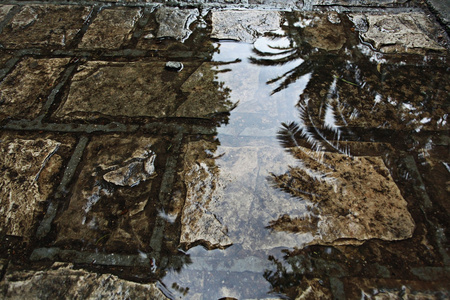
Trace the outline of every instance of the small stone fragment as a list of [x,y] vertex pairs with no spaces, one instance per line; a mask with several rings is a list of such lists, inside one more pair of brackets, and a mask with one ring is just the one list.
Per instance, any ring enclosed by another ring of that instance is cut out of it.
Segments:
[[183,68],[183,64],[180,62],[170,61],[165,64],[165,68],[169,70],[180,72]]

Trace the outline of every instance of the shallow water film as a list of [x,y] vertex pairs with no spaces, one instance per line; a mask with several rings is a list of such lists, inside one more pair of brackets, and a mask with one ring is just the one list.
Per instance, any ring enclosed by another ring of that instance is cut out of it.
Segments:
[[289,9],[274,1],[269,6],[189,5],[75,3],[66,5],[6,3],[0,6],[0,202],[0,295],[6,299],[45,298],[251,299],[450,299],[449,216],[450,169],[449,140],[450,70],[447,32],[423,6],[392,5],[389,9],[375,8],[327,7],[323,9]]

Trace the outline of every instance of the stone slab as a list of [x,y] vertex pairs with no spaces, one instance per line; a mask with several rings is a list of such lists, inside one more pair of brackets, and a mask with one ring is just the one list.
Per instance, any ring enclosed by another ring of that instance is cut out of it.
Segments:
[[301,160],[303,166],[291,168],[289,172],[283,175],[273,175],[274,184],[294,196],[303,199],[307,199],[313,203],[312,214],[309,218],[292,218],[287,214],[272,222],[269,228],[291,232],[307,232],[317,230],[313,243],[338,245],[343,244],[356,244],[371,239],[379,239],[387,241],[403,240],[411,237],[415,227],[415,223],[407,208],[407,204],[391,176],[383,161],[380,157],[352,157],[336,153],[315,152],[303,147],[299,147],[292,150],[295,157]]
[[379,7],[387,7],[406,3],[409,0],[314,0],[310,1],[306,0],[307,2],[311,2],[312,5],[317,6],[331,6],[336,5],[336,6],[340,5],[345,6],[356,6]]
[[384,53],[415,53],[424,54],[430,50],[432,51],[445,52],[446,50],[443,46],[439,45],[435,39],[437,35],[437,28],[424,13],[401,13],[397,14],[384,14],[380,15],[364,14],[349,14],[355,24],[367,22],[367,30],[362,30],[360,34],[363,40],[372,44],[374,48]]
[[221,11],[212,11],[211,21],[212,23],[212,27],[211,38],[222,39],[228,39],[251,43],[255,41],[257,37],[261,36],[266,32],[275,31],[281,29],[282,18],[279,12],[275,11],[260,11],[252,10],[248,11],[238,10],[225,10]]
[[85,159],[68,201],[67,208],[54,219],[58,229],[57,233],[56,244],[76,250],[79,245],[92,250],[102,249],[109,253],[120,251],[134,254],[139,249],[145,252],[149,252],[149,241],[151,237],[156,216],[152,216],[152,211],[150,203],[155,203],[157,199],[154,183],[163,175],[164,158],[159,156],[159,152],[166,147],[161,145],[163,139],[145,136],[126,137],[114,135],[104,135],[99,137],[94,137],[85,149]]
[[34,139],[16,138],[7,135],[2,137],[0,144],[0,163],[3,175],[0,179],[0,199],[1,203],[0,208],[0,229],[2,234],[17,236],[22,237],[27,241],[33,233],[38,218],[42,216],[46,202],[58,183],[55,179],[57,179],[63,164],[63,160],[61,150],[63,147],[70,146],[50,138],[38,138]]
[[105,49],[115,49],[120,48],[123,44],[131,39],[132,32],[138,19],[142,16],[142,8],[133,8],[119,7],[117,8],[109,8],[101,10],[100,12],[89,27],[77,48],[90,49],[96,49],[100,48]]
[[200,15],[198,9],[184,9],[167,7],[163,6],[158,9],[156,13],[156,20],[159,25],[156,37],[159,38],[165,38],[170,37],[182,42],[189,38],[192,32],[190,26],[193,22],[197,20]]
[[[181,175],[186,187],[186,199],[182,214],[182,230],[180,242],[186,247],[200,243],[211,248],[224,248],[233,244],[240,244],[245,249],[272,249],[280,246],[301,248],[309,244],[329,244],[333,245],[348,244],[358,245],[369,239],[397,240],[406,239],[412,236],[415,224],[407,209],[407,205],[380,157],[349,157],[341,154],[325,153],[323,165],[317,163],[314,157],[305,156],[306,150],[296,150],[292,158],[280,148],[272,147],[219,147],[199,141],[191,143],[185,147],[184,170]],[[323,170],[324,166],[331,166],[330,170]]]
[[19,48],[42,47],[62,47],[67,46],[81,29],[82,25],[86,21],[90,14],[91,7],[71,6],[41,5],[24,5],[21,9],[3,29],[0,35],[0,43],[6,48],[18,49]]
[[39,115],[41,109],[47,100],[49,94],[54,87],[65,68],[65,65],[69,63],[69,58],[34,59],[30,57],[26,57],[18,63],[15,67],[5,78],[0,84],[0,104],[1,110],[0,115],[0,119],[13,118],[23,118],[32,119]]
[[95,61],[80,66],[73,78],[66,100],[56,112],[54,116],[69,120],[80,119],[87,119],[94,120],[100,117],[143,117],[160,118],[177,116],[178,117],[210,118],[216,114],[229,111],[233,108],[233,104],[227,99],[228,93],[214,78],[216,71],[212,65],[205,64],[198,69],[199,63],[183,62],[183,69],[179,72],[166,69],[164,62],[136,62],[126,63]]
[[108,274],[100,274],[80,269],[74,268],[72,264],[55,263],[49,268],[36,271],[32,270],[16,271],[8,269],[5,279],[0,283],[0,288],[2,299],[56,299],[60,298],[83,299],[117,298],[121,299],[130,298],[154,299],[163,300],[169,299],[161,291],[155,283],[138,283],[121,279],[114,275]]

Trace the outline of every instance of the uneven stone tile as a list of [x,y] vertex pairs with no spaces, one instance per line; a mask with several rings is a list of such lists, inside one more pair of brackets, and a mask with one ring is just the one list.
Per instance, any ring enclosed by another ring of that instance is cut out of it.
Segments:
[[69,58],[36,59],[29,57],[25,58],[16,65],[12,72],[8,74],[0,84],[0,105],[1,109],[0,116],[1,119],[10,118],[23,118],[32,119],[39,115],[41,109],[52,89],[64,70],[65,65],[69,62]]
[[3,19],[10,11],[14,6],[12,5],[0,5],[0,21],[3,20]]
[[197,242],[212,248],[222,248],[234,244],[241,244],[244,249],[271,249],[279,246],[292,247],[303,247],[308,244],[351,244],[358,245],[369,239],[398,240],[410,238],[416,225],[407,209],[407,205],[380,157],[349,157],[341,154],[325,153],[323,164],[318,163],[309,151],[303,148],[296,149],[292,157],[279,148],[273,147],[219,147],[203,142],[193,142],[185,147],[184,169],[181,176],[187,188],[185,206],[183,210],[181,243],[188,247]]
[[152,234],[155,216],[151,216],[146,208],[150,202],[156,202],[153,181],[162,176],[165,161],[159,155],[162,139],[142,136],[126,137],[111,135],[106,135],[93,138],[85,150],[85,160],[80,174],[77,179],[66,210],[61,213],[55,220],[58,230],[56,242],[64,246],[80,242],[84,247],[93,248],[101,247],[109,252],[119,251],[136,253],[137,249],[148,252],[149,240]]
[[402,4],[408,1],[406,0],[307,0],[307,3],[311,3],[312,5],[321,6],[335,5],[356,6],[381,7],[387,6],[391,6],[394,4]]
[[87,271],[83,269],[75,269],[72,264],[60,263],[56,262],[50,268],[37,271],[31,270],[17,271],[9,269],[4,279],[0,284],[0,289],[2,292],[2,298],[7,299],[33,299],[37,298],[54,299],[62,298],[81,299],[89,299],[112,298],[127,299],[131,298],[136,299],[140,298],[145,299],[168,299],[160,290],[155,283],[143,284],[121,279],[114,275],[108,274],[100,274]]
[[90,11],[90,7],[68,6],[38,5],[25,5],[21,9],[5,27],[0,35],[0,43],[6,48],[14,48],[12,49],[31,47],[63,47],[69,44],[75,36],[80,30],[83,24],[89,16]]
[[230,111],[236,106],[233,102],[229,100],[230,96],[230,89],[223,86],[223,82],[217,81],[217,75],[220,70],[212,64],[208,63],[203,63],[183,84],[180,90],[187,94],[188,94],[186,101],[181,104],[177,109],[174,116],[181,117],[207,118],[220,113],[225,113]]
[[313,215],[308,218],[291,218],[288,213],[270,224],[271,229],[291,232],[303,232],[316,231],[314,244],[357,244],[370,239],[380,239],[388,241],[406,239],[411,237],[415,227],[415,223],[407,209],[407,205],[384,163],[380,157],[352,157],[336,153],[315,152],[302,147],[292,149],[294,156],[301,160],[303,166],[292,167],[288,173],[281,175],[273,175],[274,184],[295,197],[306,199],[315,204],[313,210]]
[[211,37],[218,39],[230,39],[250,43],[254,42],[257,37],[261,36],[266,32],[275,31],[281,29],[282,18],[279,12],[273,11],[256,11],[252,10],[248,11],[228,10],[221,11],[212,11],[211,21],[212,19],[212,28]]
[[36,220],[43,213],[44,205],[49,196],[57,185],[56,179],[62,167],[61,146],[70,146],[49,138],[26,139],[7,136],[3,136],[0,143],[0,163],[2,170],[2,176],[0,180],[0,229],[2,234],[17,236],[22,237],[26,240],[32,235]]
[[298,14],[299,20],[293,26],[303,28],[302,33],[302,39],[313,47],[330,51],[340,50],[346,42],[346,36],[344,27],[340,16],[337,12],[319,13],[307,13],[303,12]]
[[214,75],[218,72],[210,65],[206,64],[194,71],[198,67],[198,63],[183,62],[184,67],[179,73],[167,69],[164,62],[134,62],[130,63],[100,62],[88,62],[78,68],[78,72],[74,75],[67,98],[54,115],[66,119],[94,119],[100,117],[146,117],[161,118],[174,116],[181,117],[210,118],[216,114],[231,110],[234,106],[228,99],[228,90],[215,80]]
[[127,41],[131,38],[131,33],[137,21],[142,15],[142,9],[138,8],[132,8],[121,7],[117,8],[111,8],[102,10],[89,27],[78,47],[87,49],[92,48],[97,48],[114,49],[119,48]]
[[159,24],[156,38],[170,37],[182,42],[189,38],[189,37],[192,32],[189,26],[200,16],[198,9],[183,9],[166,7],[162,7],[157,10],[156,15],[156,19]]
[[286,211],[299,215],[307,213],[306,204],[299,201],[290,201],[290,196],[273,188],[267,178],[271,172],[280,172],[287,169],[287,165],[296,165],[295,159],[279,148],[270,146],[252,147],[218,147],[213,143],[200,141],[187,144],[184,148],[185,153],[181,177],[186,187],[186,198],[181,220],[182,225],[180,242],[186,247],[200,243],[211,248],[223,248],[233,244],[241,244],[244,249],[270,249],[281,246],[299,246],[304,245],[311,240],[311,234],[297,235],[290,235],[283,232],[270,232],[266,227],[270,221]]
[[349,14],[355,24],[359,24],[366,23],[367,30],[362,30],[360,34],[365,41],[370,43],[378,50],[384,53],[416,53],[423,54],[430,50],[444,52],[447,50],[435,41],[437,29],[433,23],[423,13],[401,13],[396,15],[388,14],[377,15],[361,14]]

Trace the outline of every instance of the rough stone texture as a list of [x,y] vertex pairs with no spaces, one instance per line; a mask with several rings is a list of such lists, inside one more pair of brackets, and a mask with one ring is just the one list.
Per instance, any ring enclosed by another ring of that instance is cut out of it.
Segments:
[[155,167],[155,162],[158,158],[154,151],[158,139],[149,137],[123,137],[107,135],[93,139],[87,147],[86,152],[86,161],[77,180],[67,208],[56,220],[58,227],[57,243],[63,244],[81,240],[86,247],[98,247],[103,246],[110,251],[130,251],[134,253],[137,249],[148,251],[148,240],[151,235],[154,219],[149,216],[145,209],[148,201],[156,201],[150,196],[155,176],[161,175],[161,170]]
[[380,239],[388,241],[406,239],[412,236],[415,227],[415,223],[407,209],[407,204],[380,157],[352,157],[335,153],[315,153],[303,147],[294,150],[294,155],[302,161],[303,166],[291,168],[289,172],[283,175],[273,175],[274,183],[295,197],[307,199],[316,205],[312,209],[312,215],[308,218],[291,218],[288,213],[271,223],[270,227],[275,230],[281,230],[291,232],[308,232],[312,230],[317,231],[314,243],[338,245],[342,243],[349,244],[371,239]]
[[181,176],[187,190],[186,199],[181,221],[182,225],[181,243],[188,247],[193,244],[200,243],[212,248],[222,248],[234,244],[240,244],[246,249],[269,249],[281,246],[301,246],[310,241],[312,235],[289,235],[282,232],[270,232],[265,228],[269,222],[285,211],[290,211],[298,215],[303,215],[307,211],[304,203],[290,201],[290,196],[273,188],[267,179],[269,172],[281,172],[289,165],[295,165],[295,160],[281,149],[274,147],[218,147],[213,144],[201,141],[188,144],[185,148],[184,169]]
[[79,31],[89,15],[90,7],[66,6],[40,5],[29,5],[21,7],[21,9],[3,29],[0,35],[0,43],[6,48],[10,48],[14,49],[32,47],[63,47],[68,45]]
[[345,30],[339,15],[335,12],[331,12],[327,13],[303,13],[299,15],[299,21],[294,24],[295,27],[303,27],[302,38],[313,47],[330,51],[341,49],[346,41],[346,37]]
[[106,9],[102,10],[89,27],[78,47],[81,48],[94,48],[115,49],[120,47],[131,38],[131,33],[137,21],[142,15],[142,8],[132,8],[120,7],[118,8]]
[[0,230],[1,234],[19,236],[27,239],[31,237],[37,217],[41,215],[43,211],[45,202],[55,187],[56,183],[54,179],[59,172],[62,166],[62,160],[58,152],[61,143],[50,139],[41,139],[31,140],[6,138],[0,141],[0,163],[2,171],[2,177],[0,177]]
[[234,103],[229,100],[230,96],[230,90],[224,86],[224,83],[217,80],[217,74],[219,73],[219,69],[212,64],[208,63],[203,63],[183,84],[180,90],[188,94],[186,101],[181,105],[180,105],[175,113],[176,117],[202,117],[207,118],[219,113],[224,113],[228,112],[234,108]]
[[370,43],[378,50],[384,53],[415,53],[424,54],[427,50],[440,51],[447,50],[435,41],[436,33],[437,28],[433,25],[427,16],[421,13],[401,13],[394,15],[389,15],[350,14],[356,24],[361,22],[361,18],[367,22],[369,30],[361,32],[361,36],[365,41]]
[[[188,246],[197,243],[202,243],[210,247],[223,247],[238,243],[244,247],[268,249],[283,245],[301,247],[307,244],[359,244],[370,239],[399,240],[411,237],[415,224],[406,207],[406,203],[381,159],[377,157],[351,157],[326,152],[323,164],[316,163],[314,155],[305,149],[295,151],[295,157],[303,159],[303,165],[296,162],[280,149],[268,147],[244,147],[240,148],[220,147],[216,151],[214,147],[203,142],[196,142],[187,146],[182,177],[187,189],[186,201],[182,219],[181,243]],[[283,168],[290,170],[283,175],[278,175]],[[274,231],[267,232],[266,226]]]
[[159,28],[157,32],[157,38],[170,37],[182,42],[189,38],[189,37],[192,32],[190,26],[199,16],[199,11],[196,9],[183,9],[166,7],[162,7],[157,10],[156,15],[156,20],[159,24]]
[[69,62],[69,58],[36,59],[32,58],[24,58],[21,62],[17,64],[13,71],[0,83],[0,104],[1,110],[0,115],[0,119],[11,118],[27,118],[31,119],[39,115],[41,109],[56,82],[60,77],[65,65]]
[[10,11],[13,7],[13,5],[0,5],[0,21],[3,20],[3,19]]
[[218,39],[230,39],[250,43],[254,42],[257,38],[267,32],[279,30],[282,20],[279,12],[273,11],[253,11],[223,10],[225,11],[213,11],[211,16],[212,24],[212,28],[211,37]]
[[177,104],[176,87],[180,85],[192,68],[190,64],[186,64],[182,72],[177,73],[166,70],[164,62],[141,62],[123,63],[94,61],[81,65],[72,80],[69,93],[65,102],[56,113],[56,116],[68,119],[76,119],[95,118],[99,116],[156,117],[167,117],[174,110]]
[[121,279],[114,275],[108,274],[99,274],[80,269],[74,269],[73,264],[55,263],[50,268],[38,271],[7,271],[5,278],[0,284],[0,289],[3,299],[58,299],[62,298],[71,299],[100,299],[104,298],[115,299],[154,299],[163,300],[167,299],[159,289],[156,284],[142,284]]

